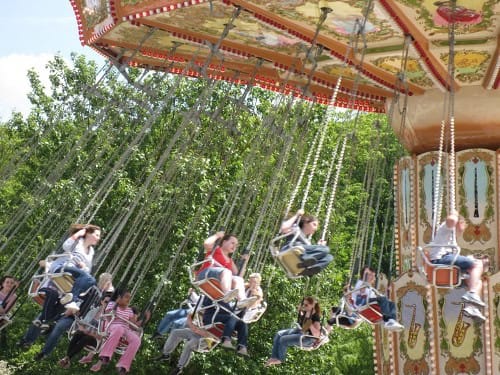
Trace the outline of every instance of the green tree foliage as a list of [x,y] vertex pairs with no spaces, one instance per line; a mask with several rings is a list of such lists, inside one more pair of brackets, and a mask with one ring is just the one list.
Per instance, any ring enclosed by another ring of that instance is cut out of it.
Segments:
[[[49,63],[50,87],[44,89],[36,72],[30,71],[32,109],[27,117],[15,112],[0,128],[0,270],[16,275],[22,282],[14,324],[3,332],[0,359],[6,360],[16,374],[68,373],[56,366],[56,359],[63,356],[66,338],[48,359],[34,363],[33,357],[43,344],[42,339],[26,352],[15,345],[39,308],[25,296],[31,276],[36,272],[38,260],[55,250],[72,222],[91,222],[104,227],[104,238],[98,249],[97,271],[114,273],[115,285],[128,283],[134,290],[134,305],[154,307],[154,314],[133,367],[134,374],[149,374],[167,369],[151,360],[158,352],[158,347],[148,337],[164,312],[177,307],[190,285],[186,268],[198,258],[203,239],[220,225],[237,234],[243,247],[249,246],[251,251],[249,270],[262,272],[268,309],[264,317],[250,328],[250,359],[244,359],[222,350],[196,355],[186,370],[186,374],[243,374],[268,372],[272,374],[373,374],[372,328],[366,325],[352,331],[334,330],[329,344],[311,353],[292,348],[286,364],[277,369],[263,370],[263,363],[270,353],[274,333],[294,322],[297,307],[305,293],[318,296],[327,316],[330,306],[338,304],[344,284],[352,278],[353,253],[360,233],[373,233],[373,243],[362,257],[372,252],[374,264],[382,252],[383,270],[387,272],[392,229],[383,226],[386,209],[392,224],[391,183],[393,161],[403,153],[384,118],[371,114],[355,115],[349,111],[337,111],[331,120],[326,120],[324,107],[258,89],[209,80],[198,80],[156,72],[143,72],[128,68],[126,79],[115,69],[100,70],[81,56],[74,56],[71,67],[59,56]],[[313,176],[311,163],[307,168],[291,210],[299,208],[310,175],[312,185],[305,208],[324,219],[333,181],[326,185],[322,207],[317,207],[336,145],[349,137],[330,221],[326,238],[335,256],[334,265],[309,281],[288,279],[270,256],[267,245],[276,232],[317,132],[326,126],[325,141]],[[366,189],[366,174],[375,167],[378,171],[374,176],[381,203],[378,214],[368,198],[374,193]],[[75,374],[88,371],[76,363],[70,371]],[[363,225],[358,220],[362,207],[368,219]]]

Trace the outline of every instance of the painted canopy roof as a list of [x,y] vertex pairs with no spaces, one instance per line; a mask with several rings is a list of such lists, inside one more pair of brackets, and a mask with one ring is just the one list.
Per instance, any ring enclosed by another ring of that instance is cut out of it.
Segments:
[[[328,103],[340,76],[341,84],[335,105],[377,112],[385,112],[386,99],[392,97],[396,91],[407,91],[409,95],[421,95],[429,90],[439,89],[445,92],[450,86],[447,70],[449,50],[448,22],[453,17],[459,21],[456,25],[455,65],[456,71],[453,85],[457,91],[466,86],[481,86],[486,90],[497,90],[500,85],[499,33],[500,29],[500,2],[496,0],[459,0],[454,12],[450,1],[416,0],[377,0],[369,14],[365,27],[365,36],[353,44],[352,30],[362,17],[367,1],[269,0],[244,1],[240,0],[207,1],[201,0],[71,0],[79,26],[80,40],[108,57],[122,63],[193,76],[202,75],[242,83],[252,83],[268,89],[281,90],[300,96],[304,95],[304,86],[319,102]],[[405,35],[411,35],[407,56],[405,74],[399,74],[404,60]],[[315,34],[322,10],[329,10],[314,43]],[[219,49],[212,48],[220,42]]]

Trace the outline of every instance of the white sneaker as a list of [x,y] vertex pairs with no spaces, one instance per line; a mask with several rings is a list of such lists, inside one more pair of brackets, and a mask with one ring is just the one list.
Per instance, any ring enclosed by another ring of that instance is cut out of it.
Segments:
[[384,328],[389,331],[398,332],[404,330],[404,326],[399,323],[393,319],[390,319],[384,323]]
[[244,346],[239,346],[238,351],[237,349],[237,354],[241,355],[246,357],[250,355],[249,354],[247,348]]
[[224,348],[231,349],[235,349],[235,348],[232,343],[230,338],[229,340],[228,338],[223,341],[222,340],[221,346]]
[[251,296],[253,297],[246,298],[242,300],[238,301],[237,306],[238,309],[242,309],[252,305],[258,300],[258,297],[256,296]]
[[484,307],[486,306],[485,304],[476,293],[469,291],[462,295],[461,299],[465,302],[470,303],[476,305],[480,307]]
[[222,299],[225,302],[229,302],[234,299],[238,296],[238,290],[236,289],[234,289],[227,292]]
[[78,305],[77,303],[73,301],[65,305],[66,310],[70,310],[74,313],[78,312],[80,310]]
[[64,295],[60,298],[60,303],[63,305],[65,305],[69,303],[73,300],[73,295],[72,293],[68,293]]
[[463,311],[465,315],[470,317],[479,322],[482,323],[487,320],[486,319],[486,318],[480,311],[477,307],[471,305],[464,307]]

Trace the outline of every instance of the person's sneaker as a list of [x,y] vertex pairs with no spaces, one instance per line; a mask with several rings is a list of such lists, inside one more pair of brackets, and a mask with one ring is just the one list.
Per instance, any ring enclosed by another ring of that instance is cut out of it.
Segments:
[[122,367],[118,367],[117,370],[118,370],[118,374],[121,375],[127,374],[127,370],[126,369]]
[[71,293],[67,293],[60,298],[60,303],[63,305],[65,305],[69,303],[73,300],[73,294]]
[[154,357],[154,361],[165,362],[169,362],[171,358],[170,354],[161,353],[161,355],[155,358]]
[[77,303],[73,301],[69,303],[64,306],[66,310],[68,310],[72,312],[73,314],[79,311],[80,309]]
[[41,320],[37,319],[36,319],[32,321],[32,325],[36,327],[40,327],[42,324]]
[[485,307],[486,306],[485,304],[479,297],[476,293],[468,291],[463,295],[462,295],[461,299],[465,302],[473,304],[481,307]]
[[482,323],[486,320],[486,318],[480,311],[477,307],[471,305],[464,307],[463,311],[465,315],[470,317],[479,322]]
[[94,357],[94,353],[92,352],[88,352],[90,353],[86,355],[79,360],[79,363],[82,364],[87,364],[92,362]]
[[234,299],[238,296],[238,290],[236,289],[235,289],[228,291],[224,296],[223,298],[222,298],[224,302],[229,302]]
[[404,330],[404,326],[399,323],[393,319],[390,319],[384,323],[384,328],[390,331],[397,332]]
[[224,339],[221,343],[221,347],[228,349],[235,349],[231,341],[231,339],[227,338],[228,339]]
[[236,306],[238,309],[242,309],[252,305],[258,300],[258,297],[256,296],[251,296],[253,297],[246,298],[239,301],[238,301]]
[[237,354],[248,357],[249,355],[247,348],[244,346],[239,346],[237,350]]

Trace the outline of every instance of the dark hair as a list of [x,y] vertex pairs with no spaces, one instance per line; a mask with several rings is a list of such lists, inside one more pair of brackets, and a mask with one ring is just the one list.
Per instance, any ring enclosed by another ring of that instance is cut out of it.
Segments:
[[305,215],[302,215],[299,221],[298,226],[302,229],[304,225],[305,224],[316,221],[318,221],[318,218],[312,215],[308,214],[303,214]]
[[366,265],[361,269],[360,274],[360,279],[364,280],[365,271],[368,270],[373,273],[376,274],[376,273],[375,269],[368,265]]
[[307,301],[309,304],[313,305],[314,310],[315,314],[317,314],[319,317],[321,314],[321,309],[319,303],[315,298],[311,296],[307,296],[306,298],[305,296],[303,301]]
[[3,284],[6,279],[14,279],[12,280],[16,281],[15,277],[14,277],[10,275],[4,275],[0,280],[0,290],[4,289],[3,288]]
[[220,240],[219,246],[220,246],[224,243],[223,242],[227,241],[231,238],[233,237],[237,239],[236,235],[235,235],[231,233],[227,233],[229,234],[225,234]]
[[90,234],[93,233],[98,230],[101,231],[101,229],[99,226],[91,224],[72,224],[69,229],[69,234],[70,236],[74,234],[82,229],[86,229],[86,234]]
[[111,298],[111,301],[116,302],[118,299],[119,298],[123,297],[125,294],[130,293],[130,290],[127,288],[123,287],[119,287],[117,288],[116,288]]

